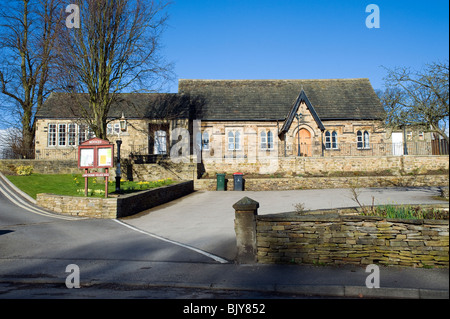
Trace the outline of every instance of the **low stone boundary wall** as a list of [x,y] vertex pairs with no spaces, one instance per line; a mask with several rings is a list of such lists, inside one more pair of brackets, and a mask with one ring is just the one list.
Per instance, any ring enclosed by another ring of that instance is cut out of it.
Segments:
[[37,205],[57,213],[67,215],[94,218],[117,218],[129,216],[176,199],[194,192],[193,181],[187,181],[176,184],[125,195],[113,198],[101,198],[85,197],[65,196],[50,194],[37,194]]
[[[307,189],[342,188],[357,187],[380,187],[405,186],[412,187],[435,186],[448,186],[449,182],[449,175],[430,175],[386,176],[366,176],[344,177],[301,177],[279,178],[245,178],[244,174],[244,190],[253,191],[282,190]],[[195,189],[212,191],[216,190],[216,179],[199,179],[195,181]],[[227,185],[227,190],[233,190],[233,180],[229,179]]]
[[24,159],[2,159],[0,162],[0,170],[5,171],[12,171],[11,168],[16,167],[21,165],[26,166],[33,166],[33,173],[46,174],[79,174],[83,171],[78,168],[76,160],[46,160]]
[[442,170],[443,174],[448,172],[449,166],[449,156],[435,155],[407,155],[403,156],[350,156],[316,157],[290,157],[262,158],[257,161],[251,162],[246,159],[239,161],[231,161],[221,160],[204,162],[204,169],[211,177],[218,173],[228,173],[241,172],[245,174],[279,174],[283,177],[288,177],[302,175],[325,176],[330,173],[345,172],[370,172],[376,174],[380,172],[387,171],[393,175],[420,174],[425,174],[430,171],[437,171]]
[[[359,265],[380,264],[417,267],[438,266],[449,267],[449,220],[425,220],[391,219],[356,215],[322,214],[301,216],[294,213],[257,216],[258,203],[246,198],[235,204],[236,216],[235,224],[238,247],[238,262],[256,261],[262,263],[293,263],[324,264],[355,264]],[[245,232],[240,226],[245,224]],[[253,206],[248,206],[251,201]],[[254,233],[249,236],[249,231]]]

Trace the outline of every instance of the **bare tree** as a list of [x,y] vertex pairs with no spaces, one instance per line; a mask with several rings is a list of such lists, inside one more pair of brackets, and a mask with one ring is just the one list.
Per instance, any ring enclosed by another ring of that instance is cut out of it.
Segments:
[[78,5],[80,10],[81,24],[80,28],[66,29],[61,31],[59,45],[59,70],[64,81],[62,87],[71,92],[84,92],[89,94],[88,106],[80,101],[77,106],[78,111],[98,137],[106,139],[106,130],[108,113],[119,92],[134,91],[144,86],[150,92],[159,83],[170,76],[170,65],[165,63],[159,55],[160,39],[167,17],[165,10],[168,3],[149,0],[78,0],[72,2]]
[[446,132],[449,120],[449,67],[448,63],[435,62],[427,64],[423,71],[413,71],[408,68],[387,69],[388,74],[385,80],[385,85],[386,89],[380,96],[383,104],[386,110],[387,116],[386,122],[389,127],[396,127],[404,125],[415,125],[427,127],[432,132],[439,134],[448,142],[449,138]]
[[7,98],[9,107],[8,112],[14,112],[20,123],[21,129],[21,145],[16,147],[30,154],[30,150],[34,149],[35,123],[35,114],[41,107],[45,98],[49,93],[47,85],[50,76],[54,45],[58,28],[62,19],[60,0],[14,0],[3,4],[0,10],[0,18],[2,22],[0,26],[0,54],[1,58],[0,77],[0,92]]

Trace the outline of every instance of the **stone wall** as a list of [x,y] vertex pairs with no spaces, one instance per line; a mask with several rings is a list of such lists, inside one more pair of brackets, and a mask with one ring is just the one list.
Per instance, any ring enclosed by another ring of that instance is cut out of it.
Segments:
[[413,174],[417,173],[424,174],[429,171],[436,171],[440,170],[447,172],[449,168],[449,156],[418,155],[416,156],[355,156],[333,157],[290,157],[264,158],[266,162],[257,163],[253,163],[246,159],[239,161],[229,161],[218,159],[214,161],[210,160],[203,163],[205,171],[211,176],[215,176],[216,173],[228,173],[241,172],[245,174],[267,174],[280,175],[284,177],[299,176],[325,176],[339,172],[374,173],[387,172],[391,175]]
[[132,215],[151,208],[168,202],[189,194],[193,192],[193,181],[185,182],[158,188],[106,199],[102,198],[64,196],[51,194],[37,194],[37,205],[57,213],[67,215],[94,218],[118,218]]
[[7,172],[12,172],[12,168],[22,165],[27,166],[33,166],[33,173],[46,174],[78,174],[82,173],[82,170],[78,169],[77,162],[76,160],[49,160],[17,159],[2,159],[0,162],[0,170]]
[[[381,187],[406,186],[410,187],[433,186],[445,186],[449,184],[449,175],[418,175],[396,176],[364,176],[342,177],[312,177],[270,178],[244,178],[244,190],[251,191],[283,190],[306,189],[344,188],[357,187],[357,188],[366,187]],[[194,180],[196,190],[205,190],[212,191],[216,190],[216,179],[201,179],[199,180]],[[233,178],[229,177],[227,183],[227,190],[233,190]]]
[[269,215],[257,217],[257,260],[261,263],[302,263],[325,264],[355,264],[359,265],[380,264],[418,267],[431,266],[449,266],[449,220],[410,220],[384,219],[380,217],[352,216],[340,216],[332,215],[291,216]]
[[[448,186],[449,156],[392,156],[388,157],[372,156],[366,157],[280,157],[271,163],[250,163],[244,159],[240,162],[225,161],[194,163],[192,157],[185,163],[175,163],[169,159],[162,160],[154,164],[137,164],[127,159],[122,160],[122,178],[126,180],[146,181],[170,178],[177,180],[194,180],[196,190],[216,190],[216,173],[227,173],[229,177],[228,189],[233,189],[232,173],[237,172],[244,173],[245,190],[255,190],[329,188],[357,186],[364,187],[409,186]],[[24,165],[33,165],[35,173],[48,174],[79,174],[84,173],[77,168],[77,162],[73,160],[0,160],[0,170],[7,171],[13,166]],[[115,167],[109,171],[113,180],[115,176]],[[267,178],[251,179],[257,174]],[[208,178],[196,179],[205,173]]]

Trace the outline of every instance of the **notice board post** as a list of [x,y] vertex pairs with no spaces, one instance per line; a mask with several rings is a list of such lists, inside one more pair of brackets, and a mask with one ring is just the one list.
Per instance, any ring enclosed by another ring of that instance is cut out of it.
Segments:
[[[86,170],[82,177],[85,177],[85,196],[88,196],[88,177],[105,177],[105,198],[108,198],[108,190],[109,168],[113,168],[114,145],[108,141],[97,138],[89,139],[78,146],[78,168]],[[100,168],[105,168],[106,172],[104,173],[98,171],[89,173],[89,169],[98,169]]]

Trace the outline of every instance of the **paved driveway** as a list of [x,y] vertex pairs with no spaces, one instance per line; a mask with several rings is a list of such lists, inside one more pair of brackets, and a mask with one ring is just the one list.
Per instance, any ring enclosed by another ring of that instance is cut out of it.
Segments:
[[[139,229],[177,242],[197,248],[232,261],[236,253],[236,244],[234,228],[234,210],[231,206],[245,196],[252,198],[260,203],[260,207],[258,211],[259,215],[286,212],[295,210],[294,205],[298,203],[303,203],[306,209],[325,209],[358,206],[353,200],[349,189],[327,189],[323,190],[303,190],[255,192],[251,191],[239,192],[230,191],[222,192],[199,191],[164,205],[156,207],[133,216],[122,219],[122,221]],[[439,188],[404,188],[382,188],[362,189],[359,198],[363,204],[370,205],[374,196],[375,204],[422,204],[445,203],[431,197],[440,195]]]

